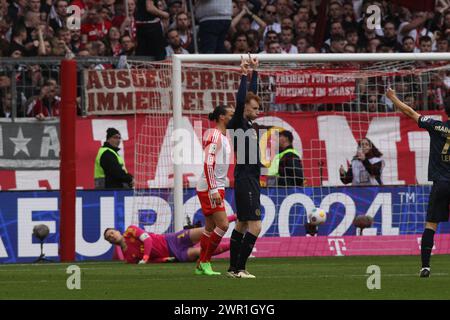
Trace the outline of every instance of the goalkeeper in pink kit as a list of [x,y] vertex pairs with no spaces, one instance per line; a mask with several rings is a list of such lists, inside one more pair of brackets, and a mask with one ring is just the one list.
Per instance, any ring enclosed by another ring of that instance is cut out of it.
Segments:
[[[119,231],[113,228],[107,228],[104,232],[104,239],[110,243],[116,245],[120,248],[119,252],[123,254],[123,259],[128,263],[136,264],[166,262],[189,262],[196,261],[200,255],[200,247],[195,247],[204,232],[204,228],[196,228],[183,230],[175,233],[163,234],[164,235],[149,233],[138,227],[133,225],[128,227],[123,234]],[[229,250],[229,243],[224,243],[215,249],[214,256]],[[235,219],[235,215],[227,218],[231,221]]]

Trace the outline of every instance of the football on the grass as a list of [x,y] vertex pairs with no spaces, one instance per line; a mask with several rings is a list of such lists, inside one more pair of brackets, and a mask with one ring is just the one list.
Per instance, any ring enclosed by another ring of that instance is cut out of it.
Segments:
[[353,222],[353,223],[355,227],[363,229],[372,226],[373,220],[373,218],[369,216],[365,215],[360,215],[356,217],[355,218]]

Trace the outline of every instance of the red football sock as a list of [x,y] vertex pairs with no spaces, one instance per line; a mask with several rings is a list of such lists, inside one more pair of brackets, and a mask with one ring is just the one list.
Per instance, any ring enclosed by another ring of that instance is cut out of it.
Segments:
[[200,239],[200,248],[201,248],[199,261],[201,262],[205,262],[209,260],[206,260],[208,246],[210,241],[210,234],[209,232],[205,230],[202,235]]
[[237,215],[235,214],[228,216],[227,217],[228,222],[232,222],[237,220]]
[[225,232],[219,228],[216,227],[212,233],[211,233],[208,246],[206,255],[205,257],[206,261],[210,261],[213,254],[216,249],[220,243]]
[[229,242],[219,244],[219,245],[213,253],[212,255],[214,256],[230,250],[230,242],[228,241]]

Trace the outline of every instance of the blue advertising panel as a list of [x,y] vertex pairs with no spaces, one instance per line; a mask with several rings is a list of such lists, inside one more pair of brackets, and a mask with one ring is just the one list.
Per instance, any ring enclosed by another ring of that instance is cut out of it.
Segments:
[[[420,234],[423,230],[428,202],[430,186],[394,186],[390,187],[348,187],[296,188],[263,188],[261,197],[263,226],[261,237],[285,237],[306,235],[304,225],[307,220],[307,212],[318,206],[328,212],[326,224],[320,226],[318,235],[329,236],[339,236],[356,235],[356,228],[351,224],[356,215],[367,214],[374,217],[374,224],[370,230],[366,230],[369,235],[399,235]],[[56,261],[58,260],[59,225],[59,193],[55,191],[29,191],[25,192],[0,192],[0,263],[17,263],[34,261],[40,254],[40,242],[32,236],[33,227],[37,224],[43,223],[49,226],[50,236],[45,240],[44,251],[46,256]],[[133,212],[133,191],[84,191],[77,191],[77,213],[76,242],[77,260],[108,260],[112,258],[112,246],[102,239],[104,228],[113,226],[123,231],[126,224],[131,224]],[[156,204],[152,208],[152,201],[140,211],[141,220],[149,231],[156,230],[161,233],[174,231],[171,201],[172,195],[169,190],[154,189],[148,194]],[[204,220],[194,189],[187,189],[184,195],[185,211],[193,223]],[[232,214],[234,206],[233,189],[228,189],[226,194],[227,210]],[[444,223],[439,226],[438,233],[450,233],[450,224]],[[166,217],[162,224],[161,216]],[[166,212],[169,207],[171,212]]]

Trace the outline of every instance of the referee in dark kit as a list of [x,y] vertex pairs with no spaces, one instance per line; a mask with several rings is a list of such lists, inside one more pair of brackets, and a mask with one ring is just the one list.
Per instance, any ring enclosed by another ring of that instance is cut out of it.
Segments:
[[[243,58],[241,64],[241,80],[236,99],[236,107],[234,115],[228,125],[228,129],[233,129],[234,150],[236,155],[236,164],[234,172],[234,184],[237,220],[235,228],[232,233],[230,247],[230,266],[226,275],[233,278],[256,278],[246,270],[246,263],[252,251],[261,229],[260,190],[260,162],[258,130],[258,125],[252,122],[258,117],[261,101],[257,95],[257,73],[255,69],[258,65],[258,59],[249,57]],[[250,89],[247,93],[247,80],[251,73],[251,82]]]

